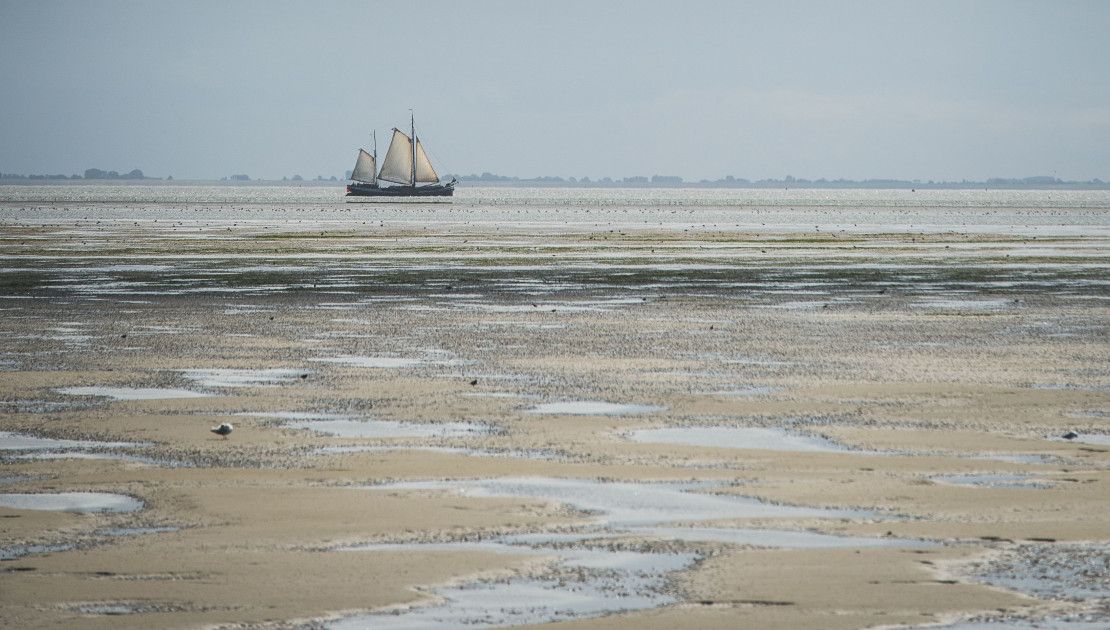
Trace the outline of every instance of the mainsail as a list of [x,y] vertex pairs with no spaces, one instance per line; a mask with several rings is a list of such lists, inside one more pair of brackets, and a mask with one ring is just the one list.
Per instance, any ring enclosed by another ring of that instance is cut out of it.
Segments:
[[415,167],[415,171],[416,181],[421,183],[438,182],[439,178],[428,158],[418,137],[415,144],[415,154],[416,158]]
[[[401,131],[394,129],[394,134],[382,165],[378,178],[390,182],[412,186],[413,156],[413,149],[411,139]],[[425,155],[424,162],[428,161]]]
[[376,165],[375,158],[364,150],[360,148],[356,164],[350,177],[350,180],[372,184],[376,183]]

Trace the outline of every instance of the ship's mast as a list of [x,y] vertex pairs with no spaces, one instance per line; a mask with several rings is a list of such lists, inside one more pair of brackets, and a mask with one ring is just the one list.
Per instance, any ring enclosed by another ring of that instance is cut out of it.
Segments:
[[414,116],[412,111],[410,108],[410,128],[412,141],[410,144],[412,153],[411,168],[411,181],[414,188],[416,187],[416,139],[414,121]]

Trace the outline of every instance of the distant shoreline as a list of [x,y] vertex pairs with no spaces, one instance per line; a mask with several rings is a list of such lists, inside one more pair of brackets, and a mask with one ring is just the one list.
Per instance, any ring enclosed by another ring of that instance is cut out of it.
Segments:
[[[1068,181],[1056,183],[986,182],[943,182],[923,183],[881,180],[861,181],[801,181],[787,182],[776,180],[738,183],[710,182],[653,183],[614,181],[606,183],[593,181],[585,182],[553,181],[549,179],[519,179],[507,181],[470,181],[459,179],[459,188],[547,188],[570,189],[691,189],[782,190],[798,189],[829,190],[856,189],[891,190],[1110,190],[1110,182],[1082,182]],[[175,179],[167,180],[154,178],[105,180],[1,178],[0,186],[216,186],[239,187],[313,187],[341,188],[346,185],[346,181],[316,180],[252,180],[248,181]]]

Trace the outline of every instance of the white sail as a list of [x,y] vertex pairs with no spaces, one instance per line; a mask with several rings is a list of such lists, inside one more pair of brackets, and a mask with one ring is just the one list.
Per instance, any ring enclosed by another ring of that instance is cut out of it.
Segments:
[[423,183],[438,182],[440,178],[432,166],[418,137],[415,144],[416,162],[415,173],[417,182]]
[[360,148],[356,164],[350,177],[351,180],[366,183],[376,183],[376,165],[375,158],[364,150]]
[[378,178],[390,182],[413,186],[412,175],[412,143],[408,136],[394,128],[394,134],[382,165]]

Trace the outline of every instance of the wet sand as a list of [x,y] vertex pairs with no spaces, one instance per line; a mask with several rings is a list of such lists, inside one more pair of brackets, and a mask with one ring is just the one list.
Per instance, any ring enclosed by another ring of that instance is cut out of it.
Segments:
[[[447,585],[510,584],[551,573],[554,546],[507,554],[465,544],[434,549],[426,543],[478,543],[513,534],[601,532],[602,543],[566,543],[570,547],[694,554],[693,564],[661,576],[649,608],[563,620],[564,625],[603,628],[862,627],[943,622],[986,615],[1008,620],[1072,614],[1110,620],[1105,551],[1110,534],[1110,434],[1110,259],[1106,229],[1041,229],[807,231],[760,226],[647,225],[617,215],[568,228],[528,222],[473,225],[437,209],[427,222],[291,225],[278,211],[258,211],[251,221],[98,219],[86,208],[73,208],[74,219],[38,221],[25,214],[0,224],[0,432],[81,442],[0,450],[0,493],[117,493],[143,501],[143,509],[124,513],[78,513],[0,507],[0,581],[3,618],[14,627],[187,627],[306,622],[431,603]],[[794,548],[668,538],[663,532],[613,530],[602,509],[545,499],[404,486],[408,482],[503,479],[702,483],[688,493],[754,499],[775,506],[851,511],[840,516],[702,515],[667,521],[668,526],[777,530],[907,541],[890,547]],[[1102,596],[1041,596],[989,577],[1045,554],[1097,567],[1082,580]],[[718,444],[634,440],[636,431],[695,427]],[[794,450],[760,448],[779,431],[822,445]],[[226,440],[208,431],[223,421],[236,427]],[[366,544],[392,544],[388,550],[345,551]]]

